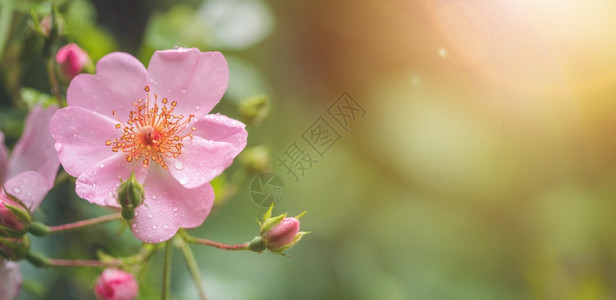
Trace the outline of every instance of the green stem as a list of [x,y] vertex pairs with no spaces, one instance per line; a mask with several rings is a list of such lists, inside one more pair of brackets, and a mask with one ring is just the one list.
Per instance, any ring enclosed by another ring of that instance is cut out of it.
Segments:
[[64,105],[63,106],[62,96],[60,92],[60,88],[55,71],[55,66],[54,59],[50,57],[47,61],[47,69],[51,87],[55,98],[59,107],[63,107]]
[[163,273],[163,279],[162,292],[161,299],[166,300],[170,299],[171,272],[171,257],[172,251],[171,242],[167,240],[166,244]]
[[11,25],[12,21],[13,11],[13,7],[12,1],[3,1],[2,6],[0,13],[0,59],[1,59],[8,39]]
[[118,259],[108,260],[110,261],[92,260],[75,260],[55,259],[49,258],[43,254],[34,252],[30,252],[25,258],[36,267],[99,267],[118,267],[122,265],[122,261]]
[[120,213],[116,213],[91,219],[76,222],[62,225],[54,226],[49,226],[49,233],[52,234],[85,227],[94,225],[114,220],[122,218]]
[[61,184],[65,181],[71,178],[72,178],[69,174],[62,170],[62,171],[59,172],[54,182],[54,187],[55,187]]
[[118,267],[121,265],[120,261],[115,261],[109,262],[94,260],[75,260],[53,259],[49,259],[49,266],[60,266],[73,267],[77,266],[90,267]]
[[201,274],[195,258],[189,244],[187,244],[184,240],[178,239],[178,245],[181,249],[190,273],[196,287],[199,293],[201,300],[207,300],[207,298],[201,277]]

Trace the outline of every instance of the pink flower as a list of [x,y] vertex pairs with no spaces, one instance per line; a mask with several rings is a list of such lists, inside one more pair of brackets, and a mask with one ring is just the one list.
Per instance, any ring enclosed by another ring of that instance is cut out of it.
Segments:
[[209,182],[224,171],[246,145],[247,132],[243,123],[219,114],[208,114],[220,100],[228,84],[228,66],[223,56],[217,52],[201,52],[197,49],[180,49],[155,51],[147,69],[135,58],[125,53],[110,53],[98,62],[96,75],[80,74],[70,83],[67,93],[68,108],[61,109],[53,116],[50,127],[62,165],[68,174],[78,177],[75,190],[79,196],[98,205],[118,207],[116,190],[122,179],[127,179],[133,171],[137,181],[143,185],[145,193],[144,204],[138,207],[132,222],[132,229],[137,238],[149,243],[157,243],[170,239],[180,227],[191,228],[201,225],[211,210],[214,194]]
[[[31,110],[25,122],[24,132],[14,148],[10,159],[8,155],[8,151],[4,143],[4,136],[0,131],[0,184],[4,188],[0,192],[0,201],[11,204],[15,203],[4,193],[5,189],[21,201],[32,211],[36,209],[52,186],[59,166],[59,161],[53,147],[54,142],[48,130],[49,121],[52,115],[57,110],[56,106],[45,109],[37,106]],[[0,258],[0,299],[12,299],[18,294],[21,281],[18,264],[14,262],[6,262]]]
[[19,293],[20,287],[22,280],[21,275],[19,271],[19,264],[15,262],[10,262],[0,259],[0,299],[7,300],[14,299]]
[[116,269],[106,269],[99,278],[95,287],[95,292],[98,299],[103,300],[132,300],[138,295],[138,286],[135,279],[132,274]]
[[62,68],[63,73],[66,79],[70,80],[82,71],[82,70],[90,61],[88,54],[77,45],[73,43],[64,46],[60,48],[56,54],[56,61]]
[[32,109],[26,120],[24,130],[20,139],[15,146],[9,159],[8,152],[4,144],[4,135],[0,132],[0,184],[3,184],[3,188],[0,192],[0,201],[12,204],[12,200],[7,197],[4,190],[19,199],[32,211],[36,209],[52,186],[59,167],[59,161],[53,147],[54,141],[48,131],[50,118],[57,110],[57,106],[45,109],[38,106]]
[[295,218],[285,218],[277,225],[269,231],[264,235],[264,239],[268,248],[273,250],[281,248],[285,246],[293,243],[299,231],[300,226],[300,222]]

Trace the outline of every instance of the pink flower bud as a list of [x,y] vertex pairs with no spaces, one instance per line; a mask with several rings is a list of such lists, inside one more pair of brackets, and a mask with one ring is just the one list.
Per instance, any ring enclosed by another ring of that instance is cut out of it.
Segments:
[[17,203],[15,199],[8,196],[2,191],[0,194],[0,237],[5,238],[18,238],[24,235],[31,221],[30,211],[21,203]]
[[292,218],[285,218],[278,224],[264,235],[264,239],[266,243],[268,249],[273,250],[281,248],[285,246],[293,243],[299,230],[300,224],[299,220]]
[[41,29],[46,36],[48,36],[51,31],[52,27],[52,21],[51,14],[45,16],[40,22]]
[[98,299],[103,300],[131,300],[137,297],[138,291],[138,286],[136,281],[132,274],[116,269],[106,269],[99,278],[95,287],[95,292]]
[[66,79],[70,80],[78,74],[79,74],[84,67],[89,63],[90,59],[87,53],[75,44],[68,44],[59,49],[56,55],[56,61],[62,68],[63,73]]
[[0,202],[0,233],[5,229],[17,231],[24,231],[25,224],[16,217],[4,204],[5,203]]

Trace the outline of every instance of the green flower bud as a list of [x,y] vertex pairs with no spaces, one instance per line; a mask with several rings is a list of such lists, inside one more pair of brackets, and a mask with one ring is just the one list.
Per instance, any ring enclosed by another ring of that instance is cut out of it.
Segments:
[[8,260],[19,260],[24,258],[28,255],[30,248],[30,242],[28,237],[29,236],[25,235],[21,238],[0,238],[0,255]]
[[269,112],[268,101],[268,97],[265,95],[259,95],[245,99],[240,103],[239,108],[239,113],[242,119],[245,123],[257,125],[261,123],[267,116]]
[[254,174],[258,174],[266,172],[270,169],[270,152],[266,147],[262,146],[258,146],[245,149],[240,156],[240,160],[249,173]]
[[122,182],[117,191],[118,197],[118,201],[122,208],[122,215],[124,219],[129,220],[133,218],[135,213],[134,210],[144,202],[144,197],[145,195],[143,187],[136,179],[133,172],[130,176],[126,181]]

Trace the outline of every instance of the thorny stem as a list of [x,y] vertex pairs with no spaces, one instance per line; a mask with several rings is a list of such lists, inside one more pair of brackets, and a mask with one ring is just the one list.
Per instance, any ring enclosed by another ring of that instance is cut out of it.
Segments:
[[117,213],[90,219],[76,222],[62,225],[54,226],[49,227],[50,234],[76,229],[94,225],[114,220],[122,218],[120,213]]
[[225,250],[235,251],[240,250],[249,250],[249,247],[248,249],[250,243],[248,242],[241,244],[231,245],[218,242],[206,239],[193,237],[188,235],[189,234],[184,234],[184,238],[186,242],[199,244],[213,247]]
[[207,298],[201,277],[201,274],[197,262],[191,249],[189,244],[186,243],[184,239],[176,238],[174,241],[176,246],[180,248],[184,257],[190,273],[195,285],[197,288],[201,300],[207,300]]
[[162,300],[166,300],[170,299],[170,295],[171,273],[171,259],[172,249],[170,241],[167,241],[166,244],[164,261],[163,276],[163,280],[161,298]]

